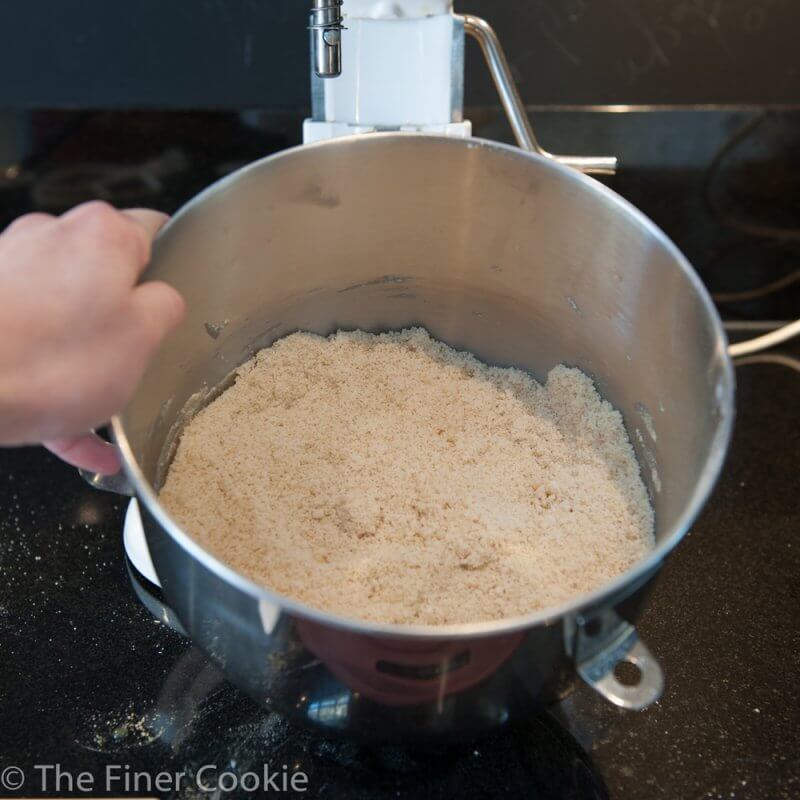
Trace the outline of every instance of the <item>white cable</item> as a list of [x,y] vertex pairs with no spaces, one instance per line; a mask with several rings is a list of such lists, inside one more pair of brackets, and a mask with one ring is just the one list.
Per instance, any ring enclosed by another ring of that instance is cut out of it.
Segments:
[[772,364],[780,365],[792,369],[800,374],[800,359],[778,353],[779,354],[764,354],[745,357],[736,360],[734,364],[737,368],[743,366],[751,365]]
[[800,319],[795,321],[759,337],[729,346],[728,351],[731,358],[736,358],[756,353],[767,349],[784,342],[796,336],[800,335]]
[[722,303],[727,303],[744,302],[750,300],[762,298],[794,284],[800,282],[800,269],[797,269],[792,272],[774,281],[750,290],[730,292],[722,292],[712,293],[712,298],[715,302]]

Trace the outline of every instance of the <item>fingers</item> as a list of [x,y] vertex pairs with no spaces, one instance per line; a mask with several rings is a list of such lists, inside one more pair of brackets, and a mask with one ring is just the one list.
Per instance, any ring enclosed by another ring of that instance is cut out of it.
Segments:
[[43,442],[44,447],[67,463],[86,470],[107,475],[115,474],[120,470],[121,466],[115,447],[92,432],[78,436],[55,439]]
[[166,214],[153,210],[136,208],[138,209],[127,209],[121,212],[124,215],[142,227],[147,234],[150,241],[153,239],[170,217]]
[[5,234],[18,233],[25,230],[30,230],[39,227],[43,224],[51,221],[55,218],[52,215],[44,213],[35,212],[21,216],[8,225],[3,232]]
[[154,351],[167,335],[181,323],[185,315],[185,303],[180,294],[172,287],[165,283],[158,281],[150,281],[137,286],[133,291],[132,304],[134,313],[140,320],[148,342],[150,352]]
[[[136,261],[137,277],[149,260],[153,239],[169,218],[165,213],[148,209],[131,209],[120,211],[101,201],[92,201],[78,206],[63,215],[64,220],[78,220],[81,224],[96,225],[103,229],[106,234],[124,235],[119,222],[133,222],[124,228],[138,248],[140,256]],[[20,232],[34,229],[55,219],[51,214],[35,212],[21,216],[15,220],[5,229],[4,233]]]
[[61,217],[63,224],[72,229],[74,235],[82,242],[94,242],[96,246],[104,252],[114,251],[129,269],[132,283],[140,276],[150,259],[153,238],[168,219],[167,215],[160,212],[144,209],[135,209],[120,211],[102,201],[90,201],[72,209]]
[[143,248],[144,257],[137,273],[137,278],[148,264],[152,250],[152,244],[156,235],[168,220],[169,216],[161,212],[148,209],[127,209],[121,212],[127,219],[132,221],[139,233],[140,243]]

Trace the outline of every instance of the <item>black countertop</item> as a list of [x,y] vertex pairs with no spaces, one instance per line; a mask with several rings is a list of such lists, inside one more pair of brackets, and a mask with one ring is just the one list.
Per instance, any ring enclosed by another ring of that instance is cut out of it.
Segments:
[[[800,542],[800,346],[779,351],[788,356],[738,367],[738,417],[731,453],[718,488],[699,520],[666,564],[637,629],[666,671],[666,692],[657,705],[641,713],[618,711],[585,687],[523,725],[470,745],[424,753],[323,740],[256,706],[228,684],[191,644],[153,618],[133,595],[120,542],[125,502],[86,487],[76,473],[39,448],[0,450],[0,779],[13,785],[19,766],[26,778],[17,795],[81,793],[64,778],[58,787],[50,769],[46,788],[35,765],[59,765],[64,773],[90,773],[82,785],[104,790],[108,765],[118,778],[106,793],[202,795],[192,782],[202,764],[242,772],[287,766],[308,774],[308,797],[391,798],[792,798],[800,796],[800,689]],[[135,770],[154,775],[160,771],[187,773],[179,793],[132,785]],[[29,193],[16,188],[3,207],[8,216],[31,205]],[[644,182],[627,175],[627,195],[645,194],[654,177],[649,171]],[[687,250],[696,245],[696,230],[687,231],[685,243],[676,227],[671,233]],[[736,315],[748,316],[747,304]]]

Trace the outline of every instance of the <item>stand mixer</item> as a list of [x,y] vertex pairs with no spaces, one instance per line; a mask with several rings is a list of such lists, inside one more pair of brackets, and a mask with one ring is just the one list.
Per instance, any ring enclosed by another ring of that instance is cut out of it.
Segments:
[[617,162],[615,157],[558,156],[546,152],[537,141],[498,38],[488,22],[476,16],[454,14],[452,0],[345,0],[315,0],[310,26],[312,31],[312,117],[305,122],[303,131],[305,143],[351,134],[390,130],[428,132],[463,138],[471,136],[471,124],[463,114],[465,35],[469,35],[479,44],[519,147],[591,174],[614,174]]
[[[303,139],[306,144],[338,137],[386,131],[424,132],[459,138],[470,138],[473,129],[463,112],[465,39],[468,34],[481,48],[519,147],[589,174],[610,175],[616,171],[616,157],[561,156],[548,153],[539,145],[498,38],[488,22],[475,16],[454,14],[452,0],[314,0],[309,22],[311,37],[311,81],[312,115],[303,125]],[[142,529],[137,503],[133,500],[126,515],[124,534],[125,552],[136,570],[154,584],[159,585]],[[125,486],[124,476],[87,476],[94,487],[118,491]]]
[[[304,123],[304,145],[248,165],[208,188],[174,216],[158,236],[144,280],[166,280],[187,298],[187,320],[154,358],[128,406],[111,423],[125,473],[109,480],[91,475],[92,485],[137,495],[126,514],[125,549],[135,571],[163,591],[165,621],[176,624],[219,664],[231,682],[289,718],[343,733],[395,741],[477,735],[564,695],[578,676],[611,703],[636,710],[656,702],[663,690],[663,672],[633,626],[649,584],[704,504],[721,469],[733,422],[733,374],[722,326],[710,298],[686,259],[655,225],[616,194],[580,173],[613,174],[614,157],[553,156],[538,145],[497,38],[486,21],[455,13],[447,0],[383,2],[316,0],[309,22],[312,54],[312,117]],[[579,367],[594,377],[602,393],[625,417],[656,512],[656,547],[644,560],[597,590],[545,612],[463,626],[393,626],[337,617],[252,584],[207,552],[172,520],[158,501],[158,490],[183,421],[215,396],[234,367],[290,331],[390,330],[415,325],[490,364],[518,366],[540,376],[560,362]],[[470,138],[471,125],[463,116],[463,54],[467,33],[480,44],[519,147]],[[623,685],[614,671],[623,660],[638,667],[639,682]],[[207,336],[209,322],[223,321],[218,337]]]

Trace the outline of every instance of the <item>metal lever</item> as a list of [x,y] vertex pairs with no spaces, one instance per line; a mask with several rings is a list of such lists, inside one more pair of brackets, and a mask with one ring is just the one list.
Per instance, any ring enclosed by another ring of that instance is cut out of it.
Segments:
[[[566,648],[574,660],[578,673],[585,682],[611,703],[629,710],[640,710],[654,703],[661,697],[664,687],[664,676],[660,665],[640,639],[635,628],[616,614],[612,609],[606,609],[589,620],[579,616],[573,620],[567,620],[565,626]],[[622,662],[627,662],[637,667],[638,681],[631,685],[623,684],[615,674],[615,668]]]
[[466,14],[461,16],[465,32],[474,38],[479,43],[515,137],[520,148],[533,152],[588,174],[597,174],[610,175],[616,173],[617,161],[616,157],[563,156],[551,154],[542,148],[536,138],[514,80],[502,47],[496,34],[490,25],[483,19],[473,15]]
[[112,475],[105,475],[88,471],[80,468],[78,471],[84,481],[94,488],[120,495],[133,497],[135,493],[132,485],[122,469],[116,474]]
[[341,33],[343,29],[342,20],[342,6],[343,0],[313,0],[309,28],[312,32],[313,40],[313,51],[314,71],[319,78],[329,78],[341,75],[342,68]]

